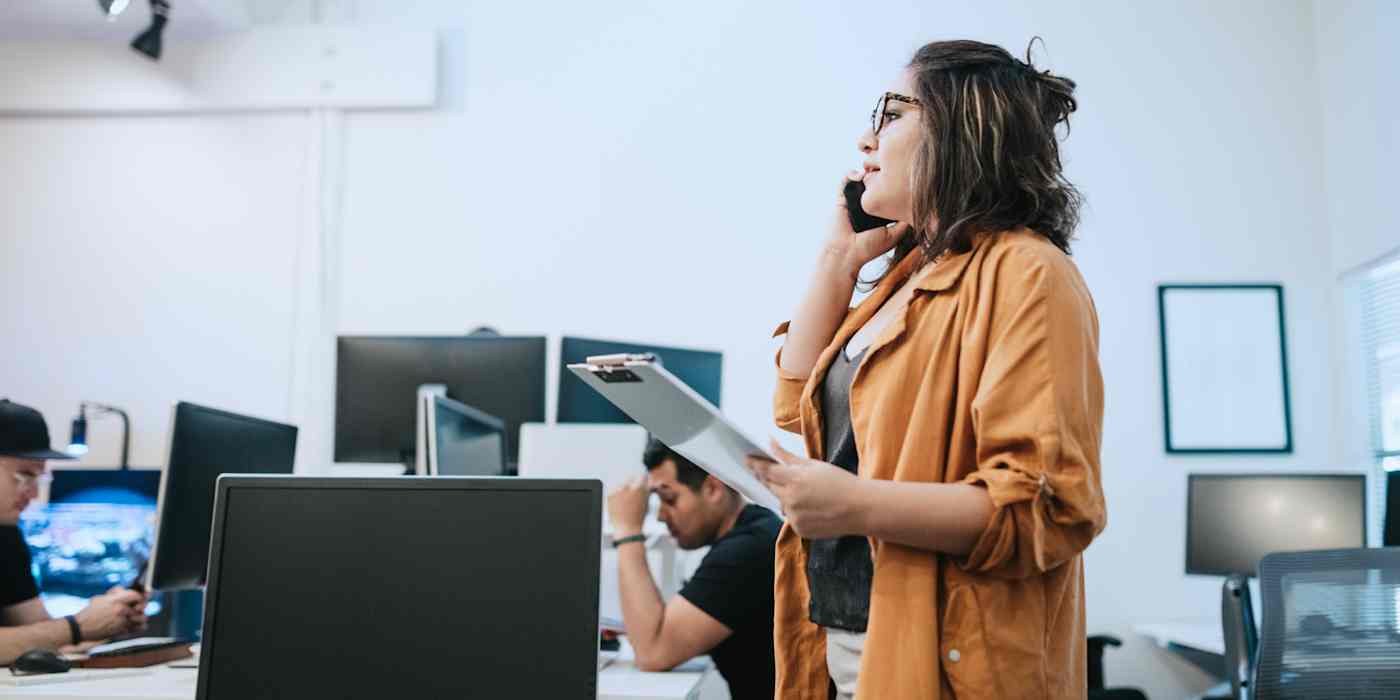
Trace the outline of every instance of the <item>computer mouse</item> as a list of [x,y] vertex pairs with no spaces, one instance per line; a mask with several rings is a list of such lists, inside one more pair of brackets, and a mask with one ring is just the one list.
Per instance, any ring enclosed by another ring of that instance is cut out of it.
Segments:
[[68,672],[72,667],[72,663],[54,651],[39,649],[27,651],[16,659],[11,666],[12,672],[28,674],[47,674]]

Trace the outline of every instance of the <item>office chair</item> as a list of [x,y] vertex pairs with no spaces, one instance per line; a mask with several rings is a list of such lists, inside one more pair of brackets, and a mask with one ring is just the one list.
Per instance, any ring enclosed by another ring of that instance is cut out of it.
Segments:
[[1225,644],[1224,669],[1231,686],[1230,700],[1250,700],[1253,694],[1254,668],[1258,647],[1258,634],[1247,576],[1235,574],[1226,578],[1222,588],[1222,631]]
[[1105,689],[1103,662],[1103,654],[1106,646],[1117,647],[1123,645],[1120,639],[1106,635],[1095,635],[1088,638],[1088,669],[1087,676],[1089,693],[1088,700],[1147,700],[1147,696],[1138,689],[1123,688]]
[[1253,685],[1253,700],[1275,700],[1287,698],[1400,698],[1400,547],[1275,553],[1263,557],[1259,567],[1262,613],[1262,627]]

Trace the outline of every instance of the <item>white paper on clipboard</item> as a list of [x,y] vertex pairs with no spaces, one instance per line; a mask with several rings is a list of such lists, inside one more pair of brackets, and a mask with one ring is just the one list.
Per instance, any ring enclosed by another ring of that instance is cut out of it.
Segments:
[[747,467],[746,458],[751,455],[777,460],[727,420],[713,405],[665,369],[650,355],[613,355],[588,358],[588,362],[568,365],[568,369],[673,450],[707,471],[751,501],[778,513],[782,512],[780,501]]

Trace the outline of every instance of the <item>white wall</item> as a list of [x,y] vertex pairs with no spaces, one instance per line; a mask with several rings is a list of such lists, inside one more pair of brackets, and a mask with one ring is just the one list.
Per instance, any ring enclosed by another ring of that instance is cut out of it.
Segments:
[[[1378,0],[1349,0],[1314,3],[1323,127],[1328,218],[1333,270],[1339,277],[1336,283],[1344,301],[1334,322],[1335,388],[1336,460],[1342,463],[1370,469],[1375,462],[1370,430],[1357,283],[1360,273],[1380,260],[1400,253],[1400,229],[1397,224],[1395,164],[1400,160],[1400,98],[1395,87],[1400,86],[1400,61],[1394,54],[1394,38],[1400,35],[1400,4]],[[1372,490],[1373,533],[1378,537],[1384,512],[1384,482],[1375,478]]]
[[[1142,686],[1155,698],[1179,697],[1206,687],[1206,677],[1131,634],[1137,621],[1217,616],[1219,580],[1183,576],[1185,474],[1194,470],[1327,469],[1332,443],[1329,322],[1333,301],[1312,6],[1302,1],[1156,4],[991,2],[974,6],[922,3],[634,3],[624,6],[424,1],[359,3],[359,22],[429,25],[440,29],[442,105],[431,113],[351,113],[344,122],[343,206],[326,317],[342,333],[455,333],[483,323],[518,333],[574,333],[720,348],[726,352],[725,409],[754,433],[768,434],[773,324],[789,315],[808,273],[840,173],[858,161],[854,145],[875,98],[923,40],[969,36],[1021,50],[1034,33],[1047,39],[1046,65],[1079,81],[1081,107],[1065,152],[1070,176],[1090,197],[1075,256],[1099,304],[1108,407],[1103,459],[1110,528],[1088,553],[1090,630],[1119,634],[1129,645],[1108,656],[1110,681]],[[237,150],[214,147],[204,132],[231,129],[228,118],[173,120],[182,129],[159,132],[144,120],[120,142],[96,138],[109,124],[79,120],[61,125],[97,144],[85,150],[66,149],[67,134],[33,139],[46,122],[0,120],[1,151],[34,183],[0,189],[5,283],[37,261],[66,255],[88,230],[69,222],[73,209],[92,210],[121,231],[94,261],[137,235],[185,241],[184,226],[220,227],[218,240],[243,232],[254,257],[218,256],[214,276],[230,284],[242,269],[259,281],[238,291],[260,297],[254,305],[199,291],[176,272],[127,257],[133,274],[150,280],[125,315],[94,300],[91,307],[115,324],[104,342],[181,349],[163,360],[209,386],[166,380],[135,350],[111,360],[91,335],[70,333],[64,310],[74,289],[95,300],[115,297],[118,284],[25,275],[32,311],[12,303],[0,310],[0,327],[24,331],[27,354],[50,367],[42,374],[14,362],[0,366],[0,387],[63,421],[98,372],[110,401],[159,406],[201,387],[213,402],[273,415],[294,411],[286,387],[293,268],[278,262],[298,226],[298,170],[309,139],[299,117],[232,119],[261,135]],[[1154,285],[1168,281],[1279,281],[1285,285],[1296,454],[1279,458],[1169,458],[1164,454]],[[99,163],[140,151],[168,187],[159,232],[142,226],[122,186],[72,196],[71,181],[96,178]],[[229,330],[218,339],[256,344],[210,362],[180,345],[189,323]],[[324,380],[305,429],[319,437],[311,463],[328,459],[329,387]],[[198,320],[164,318],[171,295],[204,312]],[[191,170],[240,172],[210,194]],[[164,418],[147,411],[140,425],[143,446],[164,429]],[[266,354],[267,371],[253,371],[230,358]],[[32,250],[22,259],[8,253],[16,239]]]
[[[4,347],[0,371],[0,393],[44,412],[55,444],[64,446],[80,400],[99,401],[128,409],[133,424],[131,463],[144,466],[164,465],[171,403],[187,399],[275,419],[287,419],[295,281],[293,277],[305,155],[306,118],[291,116],[193,118],[0,118],[0,151],[5,173],[0,191],[0,332]],[[90,453],[83,463],[114,466],[119,460],[119,422],[112,418],[89,422]]]
[[1339,0],[1315,3],[1317,46],[1323,113],[1327,202],[1332,239],[1332,269],[1340,274],[1375,261],[1389,253],[1400,252],[1400,236],[1395,198],[1400,177],[1396,170],[1400,157],[1400,60],[1395,53],[1395,40],[1400,34],[1400,3],[1377,0]]

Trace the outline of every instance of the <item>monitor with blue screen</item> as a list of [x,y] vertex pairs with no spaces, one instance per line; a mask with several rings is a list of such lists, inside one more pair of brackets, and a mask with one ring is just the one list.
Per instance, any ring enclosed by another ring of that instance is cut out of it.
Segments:
[[[20,528],[30,546],[35,574],[46,609],[54,616],[75,614],[86,606],[89,600],[115,586],[129,586],[139,578],[140,570],[149,555],[153,537],[160,469],[54,469],[48,503],[31,506],[21,517]],[[146,612],[153,616],[161,611],[160,599],[154,597]]]

